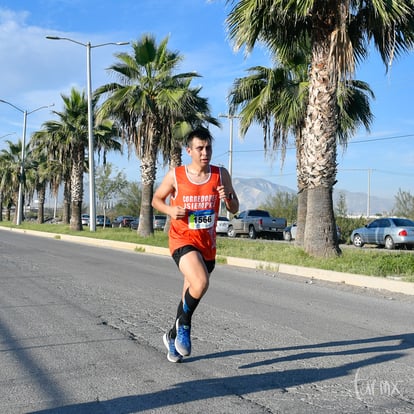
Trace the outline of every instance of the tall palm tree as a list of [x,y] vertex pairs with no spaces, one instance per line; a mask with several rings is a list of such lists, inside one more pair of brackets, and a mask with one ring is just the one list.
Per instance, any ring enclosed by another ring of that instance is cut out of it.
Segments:
[[[11,178],[10,174],[8,174],[8,160],[7,162],[8,156],[7,152],[3,149],[0,153],[0,211],[3,212],[3,206],[7,203],[11,205],[12,201],[11,186],[9,182]],[[7,211],[7,215],[6,220],[10,221],[10,210],[8,207]],[[3,219],[3,214],[1,213],[0,221],[4,220]]]
[[[298,201],[298,208],[297,217],[298,231],[295,239],[296,244],[302,245],[304,232],[307,201],[306,176],[301,164],[303,145],[303,134],[308,96],[308,79],[306,54],[298,52],[288,61],[281,63],[276,68],[255,67],[248,69],[249,75],[243,78],[236,79],[230,94],[230,108],[232,112],[240,112],[241,118],[241,132],[243,136],[254,122],[262,125],[264,136],[264,147],[266,151],[270,145],[273,150],[280,149],[282,168],[289,134],[294,136],[296,145]],[[361,124],[368,130],[372,119],[372,115],[369,104],[369,97],[374,97],[367,84],[359,81],[348,81],[346,85],[342,84],[338,91],[337,101],[339,117],[337,136],[339,143],[345,147],[350,137]]]
[[33,184],[33,190],[37,192],[38,210],[37,220],[40,225],[44,222],[44,209],[47,191],[49,189],[50,193],[56,197],[60,186],[62,182],[62,174],[65,168],[67,169],[67,162],[59,161],[56,159],[58,148],[58,140],[55,140],[53,136],[48,134],[48,130],[41,130],[33,133],[31,137],[30,144],[32,149],[33,167],[33,173],[31,177]]
[[239,111],[240,117],[241,134],[244,135],[252,124],[256,123],[262,126],[264,139],[264,151],[281,149],[281,169],[283,166],[284,158],[290,135],[295,139],[297,167],[298,209],[297,215],[298,231],[296,236],[295,243],[302,244],[301,230],[304,226],[304,215],[306,211],[306,187],[300,162],[300,153],[302,146],[304,122],[308,93],[307,61],[304,53],[299,52],[286,61],[273,68],[268,68],[259,66],[248,69],[249,75],[243,78],[236,79],[230,92],[230,110],[234,113]]
[[87,101],[84,93],[72,88],[70,95],[61,95],[64,105],[63,111],[53,111],[54,114],[58,116],[58,120],[45,122],[43,126],[49,135],[55,137],[60,147],[58,151],[61,154],[65,154],[70,161],[71,204],[71,215],[70,224],[71,230],[77,231],[82,230],[81,215],[82,211],[83,191],[83,180],[85,160],[85,149],[88,145],[88,136]]
[[345,81],[352,78],[356,64],[368,56],[371,41],[373,42],[385,64],[389,65],[394,57],[406,52],[414,46],[414,3],[410,0],[389,1],[377,0],[308,0],[297,2],[282,0],[239,0],[231,11],[227,20],[231,37],[235,42],[236,47],[246,46],[248,51],[252,49],[257,41],[264,41],[272,50],[276,50],[282,56],[299,42],[309,39],[311,51],[308,92],[309,96],[306,113],[303,138],[303,149],[301,163],[306,174],[307,206],[304,248],[309,254],[320,257],[330,257],[340,254],[336,242],[334,214],[332,197],[337,171],[336,153],[337,149],[336,135],[338,128],[338,115],[337,96],[339,81]]
[[57,197],[61,185],[63,185],[63,214],[62,221],[66,224],[70,224],[71,186],[70,178],[71,174],[71,162],[70,147],[67,142],[66,137],[62,129],[62,125],[54,120],[47,121],[42,124],[42,129],[33,133],[30,142],[30,144],[35,154],[47,154],[47,165],[46,170],[49,178],[48,182],[49,190],[54,197]]
[[[21,165],[22,161],[21,157],[22,151],[22,140],[20,140],[16,143],[7,140],[5,141],[8,145],[8,149],[2,149],[0,153],[0,157],[2,170],[0,186],[0,191],[4,197],[11,201],[11,204],[15,206],[15,212],[13,222],[17,223],[17,209],[21,207],[23,210],[26,184],[25,181],[26,175],[24,170],[23,178],[21,175]],[[25,155],[26,153],[25,160],[27,167],[30,162],[30,149],[29,144],[26,144]],[[22,183],[22,193],[23,204],[19,206],[18,199],[19,187],[21,181]]]
[[109,94],[102,105],[100,112],[102,117],[112,117],[118,121],[122,131],[122,136],[128,144],[134,146],[137,157],[140,161],[142,192],[142,199],[138,232],[141,236],[148,236],[153,233],[153,212],[151,204],[156,173],[157,158],[161,141],[168,136],[171,126],[171,121],[181,117],[184,112],[185,107],[184,103],[189,81],[198,75],[192,72],[175,74],[176,69],[182,58],[179,53],[167,50],[168,38],[163,39],[158,45],[152,35],[144,35],[140,40],[132,43],[132,54],[124,53],[115,54],[119,60],[108,69],[119,78],[119,82],[105,85],[97,89],[96,95]]
[[[38,149],[38,154],[48,154],[49,171],[53,170],[55,174],[55,179],[51,178],[50,187],[55,193],[62,180],[64,181],[64,193],[65,211],[68,212],[70,203],[70,226],[72,230],[82,230],[81,218],[83,198],[83,179],[87,166],[85,153],[88,146],[88,134],[87,101],[84,93],[72,88],[70,95],[61,95],[64,103],[63,112],[56,111],[52,112],[60,119],[45,122],[42,126],[43,129],[32,135],[32,146]],[[104,119],[100,122],[94,122],[94,128],[95,148],[98,152],[103,151],[105,160],[107,150],[120,150],[121,146],[118,140],[118,130],[115,126],[114,122]],[[96,100],[92,100],[93,109],[96,107]],[[67,220],[69,214],[64,214]]]

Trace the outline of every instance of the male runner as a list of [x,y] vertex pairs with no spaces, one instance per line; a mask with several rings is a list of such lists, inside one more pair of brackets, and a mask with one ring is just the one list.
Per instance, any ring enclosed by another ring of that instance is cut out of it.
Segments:
[[[177,314],[172,329],[164,335],[163,340],[168,351],[167,358],[170,362],[180,362],[183,356],[188,356],[191,352],[191,321],[193,313],[209,286],[209,278],[215,266],[216,248],[216,226],[221,200],[223,200],[227,210],[234,214],[239,210],[239,202],[235,193],[229,173],[225,168],[211,165],[212,147],[213,138],[208,130],[204,128],[199,128],[188,134],[186,149],[187,153],[191,158],[191,162],[187,165],[183,165],[169,171],[156,191],[153,198],[152,206],[159,211],[169,215],[171,219],[169,234],[169,247],[173,258],[184,277],[182,297],[177,310]],[[165,201],[170,197],[169,204]]]

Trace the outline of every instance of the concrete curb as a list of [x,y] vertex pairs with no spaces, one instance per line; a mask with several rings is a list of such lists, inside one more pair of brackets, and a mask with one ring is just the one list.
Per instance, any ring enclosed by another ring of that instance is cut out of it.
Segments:
[[[338,283],[387,291],[409,295],[414,295],[414,283],[407,282],[372,276],[359,275],[291,265],[232,257],[218,255],[218,257],[224,260],[227,265],[255,269],[268,270],[298,276]],[[49,233],[30,230],[5,227],[0,226],[0,230],[4,230],[15,231],[36,236],[77,243],[134,252],[156,254],[166,256],[170,255],[169,249],[160,247],[133,243],[99,239],[55,233]]]

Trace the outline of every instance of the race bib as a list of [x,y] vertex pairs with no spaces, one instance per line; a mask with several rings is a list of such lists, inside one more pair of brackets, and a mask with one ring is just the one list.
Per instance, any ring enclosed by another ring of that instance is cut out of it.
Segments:
[[215,218],[215,214],[214,210],[200,210],[194,211],[188,213],[188,225],[189,229],[197,230],[200,229],[208,229],[214,226]]

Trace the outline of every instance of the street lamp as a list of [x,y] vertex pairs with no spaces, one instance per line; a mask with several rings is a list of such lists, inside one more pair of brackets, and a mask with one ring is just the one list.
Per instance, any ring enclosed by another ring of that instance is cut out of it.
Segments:
[[17,212],[16,225],[20,225],[22,221],[23,211],[23,186],[25,163],[26,132],[27,116],[39,110],[47,108],[54,106],[54,104],[43,106],[30,111],[23,110],[11,103],[7,101],[0,99],[0,102],[7,104],[11,106],[23,114],[23,122],[22,145],[21,156],[20,175],[18,195],[18,201]]
[[90,212],[89,216],[90,228],[91,233],[96,231],[96,208],[95,185],[94,146],[93,125],[92,97],[91,74],[91,49],[108,45],[128,45],[130,42],[109,42],[101,44],[93,45],[90,42],[84,43],[74,40],[70,38],[53,36],[46,36],[47,39],[52,40],[64,40],[86,47],[87,85],[87,96],[88,118],[88,141],[89,163],[89,196]]

